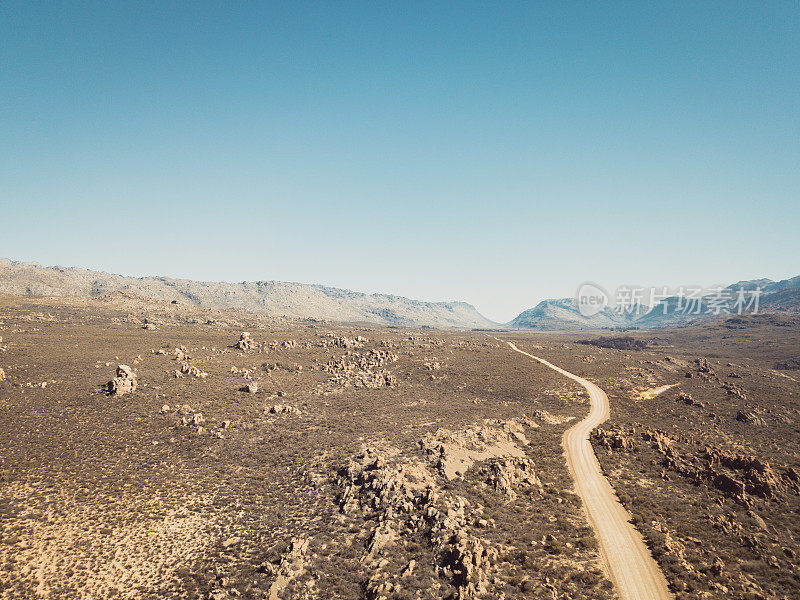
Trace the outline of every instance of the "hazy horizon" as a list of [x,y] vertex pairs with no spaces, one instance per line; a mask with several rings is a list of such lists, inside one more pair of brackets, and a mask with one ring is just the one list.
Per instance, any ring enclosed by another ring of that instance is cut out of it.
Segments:
[[732,283],[744,278],[796,276],[800,251],[800,118],[800,9],[790,4],[611,4],[603,6],[494,6],[471,2],[426,4],[165,5],[160,4],[59,6],[7,2],[0,10],[0,147],[5,159],[0,166],[0,256],[140,276],[158,274],[200,280],[306,282],[433,301],[463,300],[494,321],[505,322],[545,298],[572,296],[579,283],[665,285]]

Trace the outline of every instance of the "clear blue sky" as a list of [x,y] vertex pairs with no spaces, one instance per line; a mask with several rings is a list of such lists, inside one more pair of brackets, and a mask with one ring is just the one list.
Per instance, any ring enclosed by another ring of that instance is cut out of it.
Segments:
[[492,319],[504,321],[546,297],[571,296],[579,283],[671,285],[725,282],[763,276],[778,278],[800,274],[800,5],[796,2],[535,3],[443,2],[188,3],[154,2],[44,3],[0,1],[0,256],[135,275],[155,274],[230,281],[275,279],[318,283],[432,300],[467,300]]

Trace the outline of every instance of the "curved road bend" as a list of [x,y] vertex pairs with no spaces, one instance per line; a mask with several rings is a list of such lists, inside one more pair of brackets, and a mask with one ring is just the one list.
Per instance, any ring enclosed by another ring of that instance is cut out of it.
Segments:
[[640,534],[630,522],[630,516],[618,499],[611,485],[603,475],[600,466],[589,441],[589,435],[592,430],[609,418],[610,412],[608,397],[602,389],[589,381],[556,366],[543,359],[518,349],[512,342],[506,342],[513,350],[531,358],[575,381],[585,388],[590,395],[591,409],[589,415],[565,432],[562,441],[569,469],[575,482],[576,491],[581,498],[590,523],[598,538],[600,554],[605,569],[622,600],[674,600],[674,595],[669,591],[667,582]]

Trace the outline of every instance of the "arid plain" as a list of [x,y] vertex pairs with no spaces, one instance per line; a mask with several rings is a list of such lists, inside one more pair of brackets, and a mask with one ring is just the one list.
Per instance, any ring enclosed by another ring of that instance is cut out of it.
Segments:
[[507,341],[600,386],[610,399],[610,419],[590,436],[599,461],[677,598],[795,598],[799,592],[800,376],[795,365],[800,320],[792,316],[758,315],[680,329],[632,333],[645,349],[602,348],[592,344],[600,335],[428,330],[339,324],[206,309],[117,292],[92,299],[0,298],[0,511],[0,585],[7,598],[617,598],[566,463],[562,443],[563,433],[589,413],[589,396],[581,385],[511,349]]

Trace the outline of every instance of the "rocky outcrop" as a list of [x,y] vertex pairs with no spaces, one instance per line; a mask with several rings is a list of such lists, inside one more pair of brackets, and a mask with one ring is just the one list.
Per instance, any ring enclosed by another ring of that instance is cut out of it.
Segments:
[[686,546],[674,533],[669,530],[665,524],[659,521],[653,521],[651,524],[652,529],[661,534],[660,540],[663,545],[664,552],[669,555],[680,564],[683,571],[690,573],[695,571],[694,567],[686,560]]
[[435,494],[436,482],[424,464],[413,461],[396,463],[390,469],[387,464],[387,455],[373,448],[364,447],[361,452],[339,471],[338,482],[343,490],[339,497],[339,504],[343,512],[350,513],[371,509],[388,510],[397,513],[408,513],[428,503]]
[[353,338],[349,338],[345,336],[339,336],[333,333],[328,333],[319,344],[320,347],[332,347],[348,349],[362,349],[369,339],[360,335]]
[[707,359],[703,358],[697,358],[694,362],[696,366],[698,373],[705,374],[713,376],[715,373]]
[[765,426],[766,422],[764,418],[761,417],[753,411],[747,410],[738,410],[736,416],[736,420],[743,423],[756,426]]
[[546,424],[553,425],[558,425],[570,422],[575,418],[571,416],[565,416],[555,415],[544,409],[538,409],[533,412],[532,417],[541,421]]
[[307,556],[309,549],[310,541],[307,536],[300,536],[291,539],[288,547],[277,565],[269,563],[265,566],[265,570],[269,573],[273,574],[275,578],[269,588],[267,594],[268,600],[279,600],[281,594],[289,584],[293,580],[300,576],[306,568]]
[[488,421],[483,425],[471,426],[462,431],[453,431],[441,428],[434,433],[424,436],[420,443],[429,460],[446,479],[462,478],[475,461],[482,461],[494,458],[511,458],[524,459],[526,455],[523,446],[528,444],[521,424],[513,419],[508,421]]
[[398,356],[386,350],[373,349],[365,352],[349,351],[339,359],[332,359],[323,367],[324,371],[331,374],[330,382],[345,387],[368,388],[376,388],[396,385],[397,381],[395,376],[385,367],[398,360]]
[[723,389],[725,389],[728,395],[733,396],[740,399],[745,400],[746,398],[745,392],[738,386],[732,383],[728,382],[724,382],[721,384]]
[[490,590],[492,570],[498,559],[498,550],[491,544],[470,533],[470,524],[480,522],[488,524],[482,517],[482,507],[472,506],[462,497],[451,492],[443,493],[425,463],[401,458],[392,450],[383,452],[367,447],[340,470],[337,480],[341,490],[338,500],[344,514],[361,515],[377,523],[367,537],[362,563],[369,574],[365,595],[371,599],[387,598],[399,589],[396,576],[390,571],[394,568],[404,573],[414,568],[411,564],[395,565],[392,560],[394,547],[411,537],[422,535],[428,542],[435,555],[434,571],[456,589],[455,598],[464,600],[482,597]]
[[697,444],[686,438],[674,439],[660,431],[648,429],[638,432],[634,429],[624,430],[619,428],[605,429],[599,428],[591,436],[595,444],[610,451],[623,451],[635,449],[641,442],[649,442],[650,447],[662,454],[661,464],[664,469],[675,472],[698,484],[705,484],[717,489],[724,495],[748,504],[750,495],[767,500],[775,500],[787,493],[800,493],[800,478],[793,468],[775,469],[768,463],[758,458],[707,445],[701,445],[697,451]]
[[535,463],[527,457],[499,458],[490,460],[486,468],[487,475],[486,483],[503,494],[510,502],[517,498],[516,489],[522,487],[535,488],[540,495],[543,491],[543,486],[535,471]]
[[632,436],[628,435],[617,429],[611,430],[606,430],[602,428],[598,428],[593,432],[592,436],[596,443],[602,447],[611,450],[629,450],[635,447],[635,440]]
[[439,430],[419,442],[427,461],[403,457],[397,449],[389,448],[381,451],[366,446],[338,472],[337,483],[341,491],[337,499],[342,512],[375,524],[366,538],[363,566],[369,574],[365,595],[371,599],[389,598],[402,589],[398,579],[417,568],[416,561],[399,561],[403,545],[421,537],[427,541],[435,560],[428,568],[454,588],[453,599],[495,598],[500,547],[475,534],[475,529],[494,528],[494,521],[485,517],[481,505],[471,503],[451,489],[442,488],[438,475],[446,480],[461,476],[474,464],[480,465],[476,472],[489,487],[497,491],[508,501],[514,500],[521,489],[542,490],[542,485],[534,470],[534,463],[526,457],[523,448],[528,444],[522,423],[528,419],[505,421],[493,420],[459,431]]

